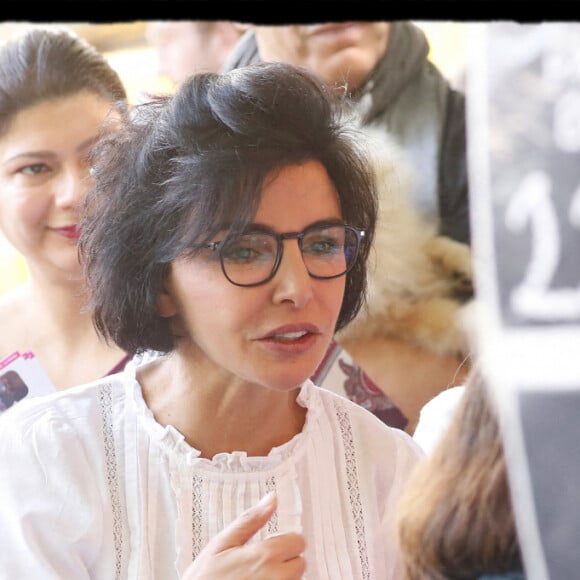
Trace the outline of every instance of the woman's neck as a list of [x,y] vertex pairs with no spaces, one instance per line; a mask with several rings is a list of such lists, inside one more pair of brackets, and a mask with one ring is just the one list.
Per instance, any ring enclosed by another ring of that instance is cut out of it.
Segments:
[[87,327],[92,326],[90,315],[82,311],[85,304],[81,283],[74,281],[65,281],[59,284],[41,284],[31,280],[24,291],[29,295],[32,309],[57,331],[64,331],[68,334],[77,330],[83,332]]
[[181,432],[190,445],[201,452],[203,457],[211,458],[218,453],[238,451],[244,451],[250,456],[264,456],[274,447],[281,445],[303,430],[307,410],[297,403],[298,388],[288,392],[274,390],[261,385],[244,383],[221,370],[209,371],[206,365],[193,364],[174,353],[156,361],[140,372],[139,378],[147,404],[160,424],[171,425]]
[[84,304],[80,284],[71,282],[60,285],[38,283],[32,276],[28,282],[4,297],[0,302],[0,318],[12,332],[0,338],[0,358],[16,351],[32,351],[57,389],[61,389],[97,379],[106,374],[120,361],[124,354],[116,345],[107,345],[102,338],[97,335],[90,314],[82,311]]

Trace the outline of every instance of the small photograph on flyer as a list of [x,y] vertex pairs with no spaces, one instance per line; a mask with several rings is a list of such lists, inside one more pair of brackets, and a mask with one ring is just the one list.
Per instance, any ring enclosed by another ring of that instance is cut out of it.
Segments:
[[16,402],[24,398],[28,395],[29,391],[28,387],[20,375],[20,374],[12,370],[10,370],[0,375],[0,410],[5,410],[10,407]]
[[0,413],[2,413],[23,399],[48,394],[56,391],[54,386],[32,352],[21,353],[15,352],[0,361]]

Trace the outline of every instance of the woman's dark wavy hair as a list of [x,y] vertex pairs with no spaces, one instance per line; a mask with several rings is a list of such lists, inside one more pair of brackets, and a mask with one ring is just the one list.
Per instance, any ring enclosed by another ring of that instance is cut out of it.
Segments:
[[122,108],[126,106],[127,95],[123,84],[118,74],[96,48],[66,28],[45,28],[39,27],[30,30],[16,38],[10,40],[0,48],[0,137],[8,130],[13,119],[20,111],[46,101],[70,96],[82,91],[89,91]]
[[281,63],[262,63],[218,75],[210,72],[192,76],[173,96],[161,96],[135,108],[133,116],[118,133],[105,140],[95,150],[93,169],[96,185],[87,197],[81,224],[80,253],[85,270],[94,322],[100,334],[131,354],[150,349],[167,353],[175,348],[176,340],[171,321],[158,314],[158,299],[171,263],[179,256],[195,254],[224,228],[229,228],[226,237],[236,236],[250,223],[257,210],[265,180],[274,170],[316,159],[323,164],[338,193],[344,222],[366,229],[367,235],[354,269],[347,275],[345,295],[337,323],[338,330],[352,320],[364,302],[366,289],[366,261],[373,240],[377,208],[375,188],[345,102],[308,70]]

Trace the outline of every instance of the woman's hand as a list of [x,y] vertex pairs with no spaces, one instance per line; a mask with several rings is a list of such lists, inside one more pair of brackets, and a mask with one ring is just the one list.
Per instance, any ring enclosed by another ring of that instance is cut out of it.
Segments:
[[276,509],[277,501],[276,496],[272,493],[267,495],[255,506],[245,512],[211,540],[185,572],[181,580],[301,580],[305,570],[305,562],[302,556],[305,546],[303,535],[295,533],[280,534],[255,543],[247,543],[268,521]]

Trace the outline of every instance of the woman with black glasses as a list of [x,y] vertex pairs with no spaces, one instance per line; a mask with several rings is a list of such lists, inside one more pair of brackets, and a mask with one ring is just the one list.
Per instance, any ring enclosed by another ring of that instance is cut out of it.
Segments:
[[[96,149],[92,172],[96,184],[85,202],[80,243],[94,321],[101,334],[127,352],[145,357],[119,374],[40,400],[24,404],[0,418],[0,459],[12,476],[1,480],[0,532],[6,553],[27,555],[7,558],[0,564],[1,575],[14,578],[107,579],[239,578],[382,579],[399,578],[400,562],[391,537],[392,510],[421,451],[405,432],[389,428],[365,409],[312,383],[309,378],[324,355],[335,332],[351,321],[364,302],[367,257],[373,240],[377,199],[361,146],[342,106],[310,72],[284,64],[262,64],[221,75],[208,73],[191,77],[174,95],[142,106]],[[223,543],[223,529],[262,499],[263,525],[256,535]]]

